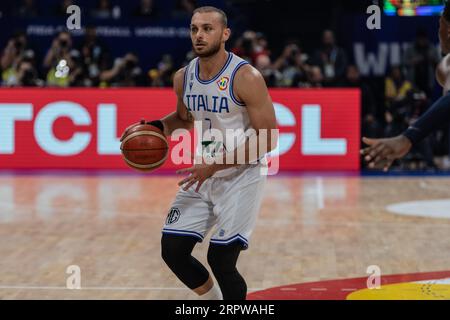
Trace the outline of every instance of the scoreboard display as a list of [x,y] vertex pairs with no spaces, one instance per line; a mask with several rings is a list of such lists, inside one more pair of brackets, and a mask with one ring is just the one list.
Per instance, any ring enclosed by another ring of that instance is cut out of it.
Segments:
[[440,15],[444,7],[445,0],[384,0],[384,13],[389,16],[421,16]]

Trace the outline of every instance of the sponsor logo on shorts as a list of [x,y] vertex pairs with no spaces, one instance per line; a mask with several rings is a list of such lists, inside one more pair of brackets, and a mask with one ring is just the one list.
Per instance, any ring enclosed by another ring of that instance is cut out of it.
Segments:
[[179,209],[174,207],[170,209],[168,216],[166,220],[166,224],[169,225],[174,223],[178,221],[180,216],[180,211]]

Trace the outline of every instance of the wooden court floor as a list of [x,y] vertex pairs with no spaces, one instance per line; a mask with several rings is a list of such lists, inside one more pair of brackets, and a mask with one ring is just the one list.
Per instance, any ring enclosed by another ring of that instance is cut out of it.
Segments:
[[[100,175],[76,175],[1,174],[0,179],[0,299],[196,299],[195,295],[186,290],[160,259],[160,231],[177,188],[178,176]],[[450,177],[422,177],[296,176],[278,176],[269,178],[257,226],[250,242],[250,248],[241,255],[239,269],[246,279],[250,292],[291,284],[367,276],[367,266],[378,265],[383,275],[450,270],[450,206],[446,217],[445,205],[442,217],[397,214],[386,209],[389,205],[412,201],[450,199]],[[70,265],[80,266],[81,274],[81,290],[68,290],[66,285],[69,274],[65,272]],[[206,263],[207,240],[196,247],[194,254],[201,262]]]

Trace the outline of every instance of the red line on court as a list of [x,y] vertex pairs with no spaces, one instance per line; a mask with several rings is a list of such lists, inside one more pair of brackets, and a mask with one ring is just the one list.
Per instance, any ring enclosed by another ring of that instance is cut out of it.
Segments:
[[[247,297],[248,300],[345,300],[348,295],[357,290],[363,289],[367,288],[367,281],[368,277],[360,277],[362,278],[341,279],[297,284],[281,286],[250,293]],[[381,285],[428,280],[440,279],[450,277],[450,271],[438,271],[440,272],[417,273],[393,275],[381,275]]]

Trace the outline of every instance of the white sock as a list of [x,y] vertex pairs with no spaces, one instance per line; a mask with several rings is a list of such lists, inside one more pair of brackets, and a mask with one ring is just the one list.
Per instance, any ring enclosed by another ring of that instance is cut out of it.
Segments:
[[215,282],[213,286],[207,293],[206,293],[200,296],[199,295],[199,300],[223,300],[223,297],[221,291],[219,287]]

